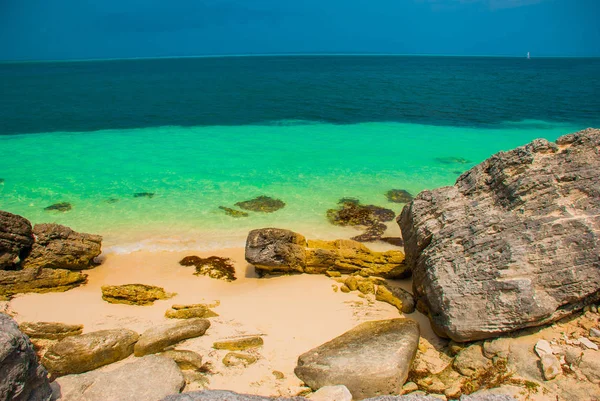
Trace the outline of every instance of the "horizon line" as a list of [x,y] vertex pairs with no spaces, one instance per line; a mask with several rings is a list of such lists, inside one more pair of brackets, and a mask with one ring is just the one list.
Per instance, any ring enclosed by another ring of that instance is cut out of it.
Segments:
[[[308,57],[312,56],[349,57],[355,56],[370,57],[443,57],[470,58],[506,58],[527,59],[527,52],[523,55],[480,55],[474,54],[470,55],[450,54],[418,53],[371,53],[359,52],[355,53],[343,52],[338,53],[334,52],[325,52],[321,53],[317,52],[292,52],[288,53],[249,53],[209,54],[186,56],[153,56],[131,57],[98,58],[50,59],[8,59],[4,60],[0,59],[0,64],[21,63],[32,63],[83,62],[106,61],[145,60],[174,59],[216,58],[233,58],[256,57]],[[575,59],[596,58],[600,58],[600,56],[535,56],[531,59],[566,59],[571,58]]]

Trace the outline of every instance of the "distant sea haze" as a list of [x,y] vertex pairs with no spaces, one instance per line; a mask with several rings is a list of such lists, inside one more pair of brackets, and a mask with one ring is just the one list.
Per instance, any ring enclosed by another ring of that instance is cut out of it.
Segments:
[[[107,250],[126,252],[141,249],[219,248],[242,245],[250,229],[270,226],[293,229],[311,238],[348,238],[361,233],[351,227],[332,226],[325,217],[328,209],[335,208],[340,198],[351,197],[400,212],[404,204],[389,202],[384,193],[391,189],[404,189],[414,195],[423,190],[451,184],[464,172],[496,152],[520,146],[536,138],[556,139],[560,135],[600,124],[600,59],[534,59],[454,57],[314,56],[126,60],[47,63],[0,63],[0,209],[23,215],[35,223],[57,222],[81,231],[103,234]],[[220,206],[236,209],[235,203],[264,195],[284,201],[285,207],[273,213],[248,212],[248,216],[235,218],[226,214]],[[399,236],[399,228],[391,221],[386,236]],[[46,211],[47,206],[67,203],[69,207]]]

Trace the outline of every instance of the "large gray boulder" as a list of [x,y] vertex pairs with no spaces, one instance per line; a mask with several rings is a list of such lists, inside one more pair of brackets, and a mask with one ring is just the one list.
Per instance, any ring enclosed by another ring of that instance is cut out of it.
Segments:
[[411,364],[415,356],[419,340],[419,326],[415,321],[404,319],[387,320],[366,322],[322,345],[307,352],[299,357],[295,374],[315,391],[324,386],[345,385],[355,400],[386,394],[399,394],[407,378]]
[[95,371],[77,375],[71,375],[60,377],[52,384],[55,398],[65,401],[157,401],[166,396],[181,391],[185,383],[181,372],[173,360],[161,356],[151,355],[136,360],[110,371]]
[[201,336],[205,333],[210,326],[209,320],[200,318],[193,318],[182,321],[153,327],[145,331],[141,336],[134,349],[135,356],[142,356],[157,353],[162,351],[167,347],[178,343],[184,340]]
[[306,254],[305,250],[307,242],[304,236],[289,230],[274,228],[264,228],[250,231],[247,238],[245,250],[245,259],[252,264],[258,269],[264,271],[293,271],[302,272],[306,262]]
[[13,214],[4,211],[0,211],[0,269],[4,269],[11,268],[21,260],[28,255],[34,241],[31,223],[26,219],[18,215]]
[[35,237],[35,241],[28,256],[25,259],[22,264],[25,268],[41,267],[46,268],[55,268],[73,270],[89,269],[95,266],[94,260],[101,252],[102,236],[75,232],[68,227],[56,224],[36,224],[33,229],[33,233]]
[[86,372],[123,359],[127,357],[133,353],[134,346],[139,336],[135,331],[124,329],[112,329],[92,332],[76,336],[69,336],[52,345],[44,355],[42,359],[43,365],[55,376],[59,376]]
[[15,321],[6,314],[0,313],[0,400],[5,401],[47,401],[51,399],[51,390],[48,382],[46,370],[39,364],[33,346],[27,336],[20,332]]
[[426,308],[436,332],[457,341],[469,341],[492,337],[508,332],[557,320],[600,298],[600,151],[600,130],[589,129],[561,137],[554,143],[539,139],[511,151],[498,153],[460,176],[455,185],[421,193],[405,207],[398,219],[405,243],[406,263],[413,269],[414,292],[421,306]]

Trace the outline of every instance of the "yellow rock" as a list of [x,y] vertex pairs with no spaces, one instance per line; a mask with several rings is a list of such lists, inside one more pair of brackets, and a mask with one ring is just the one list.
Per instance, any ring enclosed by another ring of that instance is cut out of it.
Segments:
[[387,288],[382,285],[378,285],[376,293],[376,300],[384,302],[396,307],[402,313],[402,301],[398,298],[393,295]]
[[213,344],[213,348],[218,349],[234,351],[241,350],[245,350],[251,348],[259,347],[263,345],[263,341],[262,337],[258,336],[251,336],[235,339],[218,341]]

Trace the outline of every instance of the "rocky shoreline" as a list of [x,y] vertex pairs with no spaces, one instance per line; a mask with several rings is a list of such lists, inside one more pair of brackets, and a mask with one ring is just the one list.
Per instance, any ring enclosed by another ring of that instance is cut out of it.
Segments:
[[[405,248],[376,253],[358,241],[346,239],[327,241],[306,239],[302,234],[278,228],[257,229],[249,232],[243,257],[247,263],[217,255],[173,257],[172,266],[190,270],[179,271],[225,293],[228,288],[247,289],[246,285],[266,286],[280,279],[299,282],[302,274],[315,275],[311,283],[331,287],[329,296],[356,303],[363,316],[352,327],[289,357],[298,361],[280,372],[262,355],[269,346],[269,332],[234,332],[236,321],[224,302],[210,302],[181,285],[172,293],[173,280],[152,280],[140,273],[130,282],[105,282],[106,272],[96,275],[108,262],[99,263],[102,238],[55,224],[32,224],[21,216],[0,211],[0,327],[0,400],[258,400],[262,399],[361,400],[600,400],[600,175],[600,130],[590,129],[560,137],[555,144],[541,139],[508,152],[500,152],[460,176],[455,185],[411,195],[400,189],[387,193],[393,202],[408,202],[397,219]],[[25,294],[80,291],[111,310],[158,310],[161,315],[142,327],[132,318],[113,328],[89,327],[72,322],[24,321],[14,307]],[[380,236],[382,222],[389,221],[388,210],[349,199],[327,213],[333,224],[365,226],[361,241]],[[293,378],[298,384],[266,397],[214,390],[210,379],[237,380],[250,370],[264,376],[243,388],[260,395],[261,383],[276,382],[281,390]],[[385,308],[384,319],[378,319],[372,308]],[[437,335],[425,335],[429,324],[422,317],[426,317]],[[412,293],[402,286],[411,281]],[[310,297],[311,288],[302,289]],[[94,276],[93,287],[87,278]]]

